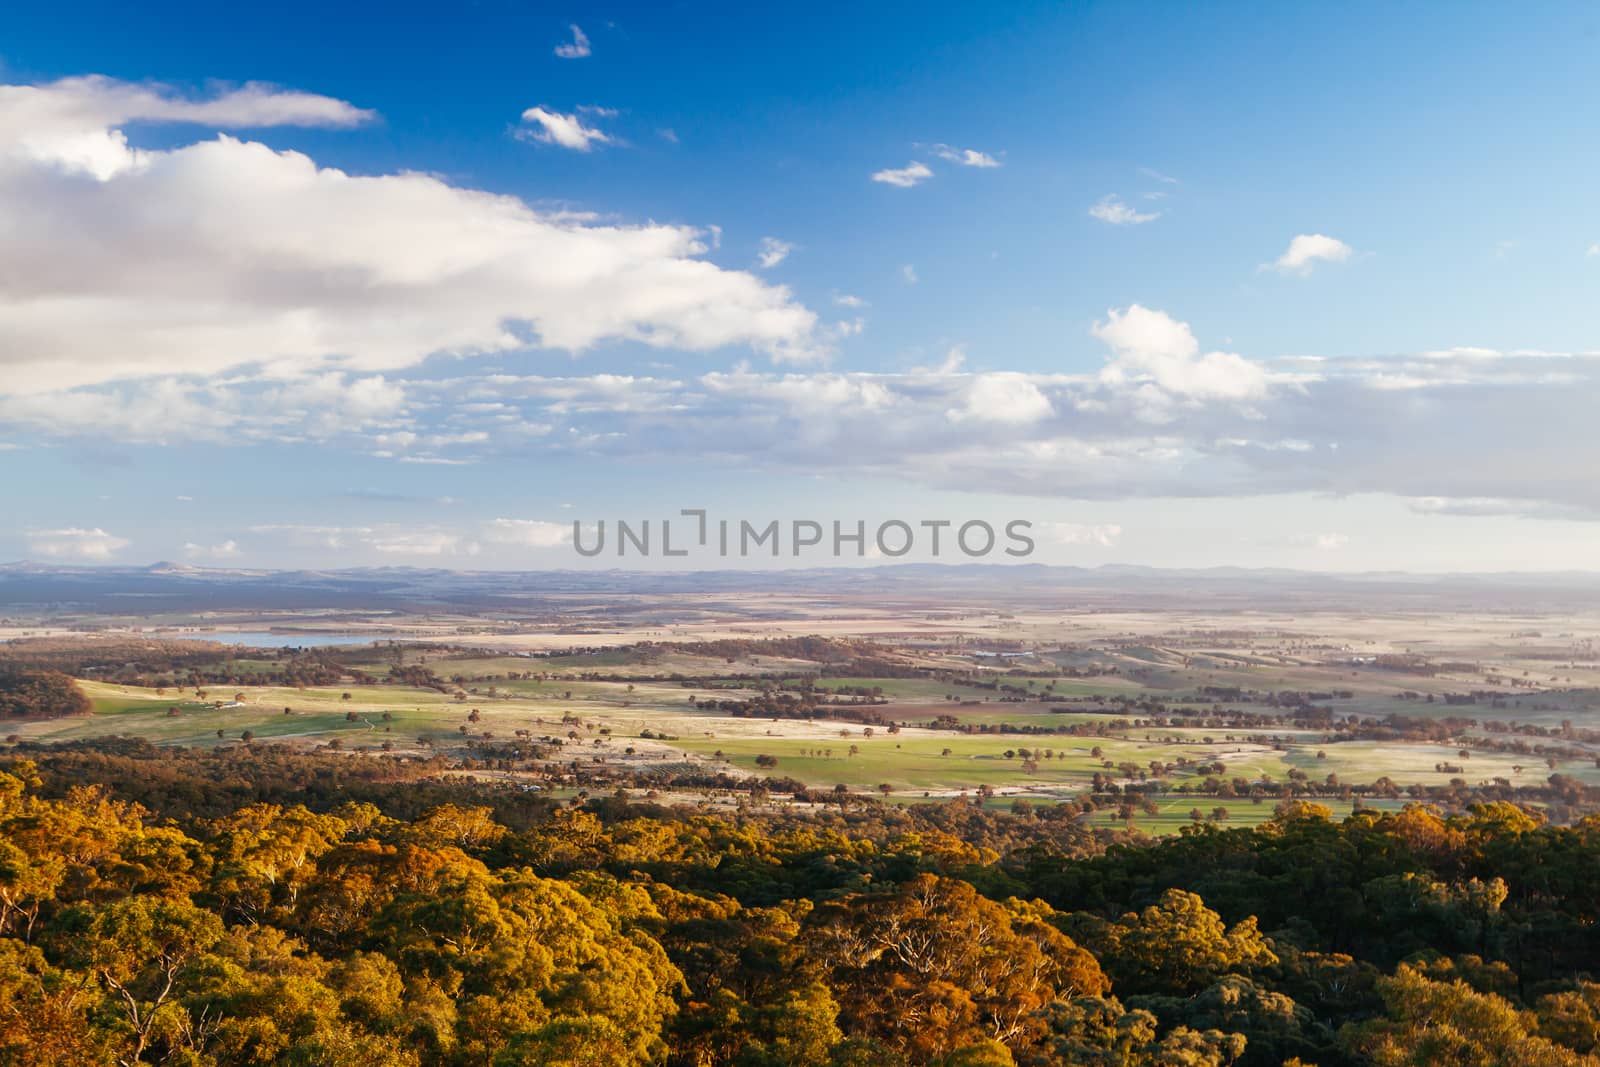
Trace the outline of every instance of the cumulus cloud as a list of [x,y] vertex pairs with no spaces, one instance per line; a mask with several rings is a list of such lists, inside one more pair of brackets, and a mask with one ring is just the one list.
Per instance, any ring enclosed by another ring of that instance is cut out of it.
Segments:
[[902,168],[893,168],[877,171],[870,176],[872,181],[902,188],[914,187],[934,176],[932,170],[920,161],[912,161]]
[[1220,352],[1199,355],[1199,345],[1188,325],[1164,313],[1135,304],[1124,310],[1110,309],[1106,321],[1095,324],[1090,332],[1111,347],[1112,355],[1101,372],[1101,380],[1117,385],[1151,385],[1160,394],[1142,391],[1147,399],[1196,401],[1209,400],[1251,400],[1265,395],[1268,375],[1259,365],[1236,354]]
[[1131,207],[1114,194],[1103,198],[1089,208],[1088,215],[1111,225],[1135,225],[1151,222],[1161,217],[1159,212],[1142,213]]
[[[578,114],[565,114],[548,110],[541,105],[524,110],[521,117],[524,126],[517,135],[525,139],[582,152],[589,152],[594,145],[614,143],[611,136],[600,130],[585,125]],[[616,114],[608,109],[594,108],[587,110],[603,117]]]
[[569,28],[573,36],[572,41],[555,46],[554,53],[557,57],[568,59],[584,58],[591,55],[591,44],[589,39],[582,29],[576,24],[572,24]]
[[113,535],[100,528],[71,528],[28,530],[26,537],[30,552],[35,555],[56,559],[79,559],[93,561],[107,560],[130,543],[127,539]]
[[971,149],[959,149],[943,144],[933,145],[933,153],[941,159],[963,166],[979,168],[997,168],[1002,165],[998,159],[988,153]]
[[769,236],[762,239],[758,255],[758,266],[762,269],[771,269],[782,263],[794,249],[794,244]]
[[459,187],[420,172],[359,176],[319,166],[307,156],[224,135],[160,150],[135,148],[112,122],[153,121],[240,125],[284,123],[348,126],[371,114],[329,98],[248,88],[201,101],[99,78],[0,89],[0,323],[0,393],[18,394],[136,378],[241,371],[282,380],[320,371],[358,375],[411,366],[434,354],[473,355],[542,347],[578,352],[612,339],[687,351],[746,345],[780,360],[821,355],[816,316],[785,288],[706,262],[706,234],[690,227],[605,221],[581,214],[539,211],[516,198]]
[[567,524],[536,520],[497,518],[487,523],[482,539],[493,544],[513,545],[531,548],[553,548],[571,541],[571,525]]
[[[1205,349],[1188,323],[1154,308],[1114,307],[1063,357],[1062,370],[973,372],[958,358],[897,372],[761,371],[744,364],[724,373],[556,376],[492,371],[464,363],[460,373],[346,375],[345,385],[382,377],[355,390],[318,384],[314,375],[288,384],[255,379],[171,380],[59,390],[0,401],[0,434],[32,447],[51,442],[213,441],[222,446],[291,439],[405,462],[673,464],[673,470],[759,469],[778,476],[840,473],[937,488],[1067,499],[1261,496],[1281,493],[1388,494],[1430,513],[1600,520],[1600,487],[1593,478],[1592,457],[1600,452],[1600,354],[1458,348],[1379,358],[1297,356],[1257,359]],[[362,529],[302,527],[248,538],[256,552],[286,538],[357,546],[369,552],[456,555],[539,530],[504,524],[462,531]],[[1087,369],[1079,345],[1104,348],[1101,366]]]
[[1353,254],[1353,249],[1342,241],[1322,234],[1302,234],[1294,237],[1286,250],[1271,266],[1280,272],[1304,275],[1310,274],[1320,262],[1335,263],[1347,261]]
[[949,411],[952,420],[976,419],[981,421],[1020,424],[1036,422],[1050,415],[1053,411],[1049,398],[1025,374],[1010,372],[995,372],[970,376],[960,406]]

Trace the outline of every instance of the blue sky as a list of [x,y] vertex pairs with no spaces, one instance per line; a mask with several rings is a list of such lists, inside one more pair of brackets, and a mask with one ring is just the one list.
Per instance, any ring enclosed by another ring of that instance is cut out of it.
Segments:
[[558,536],[573,519],[647,518],[704,505],[733,518],[1034,520],[1046,562],[1430,569],[1588,567],[1600,496],[1589,484],[1600,439],[1587,416],[1600,385],[1597,25],[1592,5],[1540,5],[1535,19],[1502,5],[812,5],[803,16],[762,5],[555,6],[484,2],[457,14],[430,7],[85,6],[7,11],[0,24],[0,255],[0,465],[12,511],[0,524],[0,557],[99,563],[184,559],[200,565],[545,567],[581,564]]

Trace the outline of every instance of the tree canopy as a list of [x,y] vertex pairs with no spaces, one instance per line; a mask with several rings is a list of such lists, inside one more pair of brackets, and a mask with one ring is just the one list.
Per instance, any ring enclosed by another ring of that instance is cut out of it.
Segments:
[[1090,1065],[1094,1067],[1600,1063],[1600,988],[1590,970],[1600,943],[1600,820],[1556,827],[1510,804],[1447,815],[1419,806],[1334,820],[1309,805],[1289,806],[1256,829],[1198,825],[1167,841],[1102,842],[1055,830],[1041,813],[1002,814],[962,802],[794,816],[665,808],[612,797],[552,804],[481,783],[365,783],[324,791],[319,758],[266,751],[215,759],[219,782],[199,780],[203,764],[177,753],[135,751],[148,763],[142,778],[124,774],[118,759],[65,753],[0,763],[0,1064],[667,1065],[674,1067]]

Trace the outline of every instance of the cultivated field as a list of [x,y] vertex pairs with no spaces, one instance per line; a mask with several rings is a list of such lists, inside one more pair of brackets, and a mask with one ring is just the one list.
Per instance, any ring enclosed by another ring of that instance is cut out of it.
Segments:
[[[177,628],[159,619],[85,636],[17,640],[0,648],[6,658],[61,657],[94,703],[91,715],[10,722],[11,742],[67,742],[113,735],[197,747],[278,744],[383,756],[486,760],[499,746],[520,745],[515,772],[552,789],[575,782],[769,779],[822,791],[902,800],[967,795],[1058,803],[1097,789],[1126,798],[1094,819],[1136,818],[1147,830],[1165,832],[1221,809],[1241,822],[1264,817],[1286,786],[1338,804],[1398,802],[1419,789],[1542,787],[1553,775],[1599,783],[1600,738],[1588,733],[1600,701],[1600,617],[1566,614],[1317,613],[992,609],[940,614],[768,597],[759,623],[691,603],[696,624],[559,635],[533,625],[491,633],[460,619],[392,619],[372,642],[296,649],[292,637],[343,628],[352,642],[372,637],[340,619],[280,627],[287,649],[197,644],[224,634],[185,625],[180,638],[204,663],[184,668],[162,663]],[[285,684],[286,671],[321,670],[315,681]]]

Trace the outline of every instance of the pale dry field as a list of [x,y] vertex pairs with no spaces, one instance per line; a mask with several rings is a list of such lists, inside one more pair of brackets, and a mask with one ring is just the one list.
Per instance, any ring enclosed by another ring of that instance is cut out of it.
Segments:
[[[444,677],[503,678],[507,671],[537,675],[466,697],[384,684],[295,690],[263,686],[214,686],[209,701],[241,695],[236,707],[208,707],[190,694],[86,682],[98,710],[89,718],[7,724],[8,732],[27,740],[68,740],[115,734],[186,746],[237,745],[247,729],[257,741],[313,749],[337,740],[345,751],[411,754],[456,750],[473,738],[550,737],[558,761],[584,760],[642,769],[689,766],[732,775],[790,775],[814,786],[870,791],[887,784],[898,795],[950,796],[987,786],[1004,796],[1064,797],[1082,789],[1096,771],[1118,779],[1125,764],[1223,762],[1227,778],[1280,781],[1293,770],[1354,785],[1389,777],[1399,784],[1443,785],[1453,778],[1535,784],[1552,772],[1540,758],[1480,750],[1463,760],[1456,744],[1329,742],[1310,731],[1274,728],[1272,744],[1191,725],[1132,730],[1106,707],[1117,698],[1160,700],[1200,708],[1214,700],[1245,714],[1268,710],[1207,692],[1317,692],[1337,715],[1490,718],[1600,729],[1600,613],[1181,611],[1025,607],[1017,610],[847,603],[825,597],[719,595],[635,599],[684,624],[596,626],[494,622],[467,616],[352,618],[316,611],[264,621],[191,619],[180,626],[149,620],[104,630],[85,641],[197,639],[224,631],[329,634],[457,646],[418,654]],[[730,663],[672,647],[700,642],[807,636],[870,641],[906,661],[977,681],[1000,679],[1031,694],[1022,704],[1001,702],[997,691],[957,687],[931,679],[821,679],[819,685],[879,687],[890,702],[876,709],[904,724],[895,735],[839,721],[743,718],[689,705],[690,695],[741,700],[756,696],[758,679],[815,673],[810,662],[748,653]],[[1093,734],[965,733],[921,725],[941,714],[980,729],[999,724],[1032,729],[1087,725]],[[1424,656],[1434,665],[1428,672],[1378,668],[1368,656]],[[651,679],[671,676],[745,675],[713,691]],[[582,655],[642,642],[661,646],[647,660]],[[1560,761],[1559,772],[1600,783],[1600,771],[1588,757]],[[1477,691],[1491,693],[1497,704],[1446,705],[1444,695]],[[983,647],[1032,653],[1018,661],[974,656]],[[1016,752],[1053,749],[1031,772]],[[1112,672],[1071,677],[1074,664]],[[1030,698],[1048,693],[1069,699],[1053,706]],[[1180,790],[1193,775],[1182,770],[1171,780]]]

